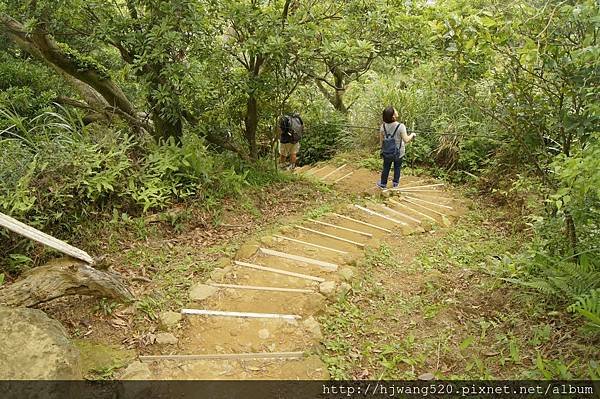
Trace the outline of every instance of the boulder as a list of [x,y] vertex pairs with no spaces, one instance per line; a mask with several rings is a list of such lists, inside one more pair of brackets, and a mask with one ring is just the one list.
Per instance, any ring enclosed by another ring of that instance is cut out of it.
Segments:
[[156,343],[160,345],[174,345],[178,343],[178,340],[173,334],[169,333],[158,333],[156,336]]
[[214,282],[219,282],[223,280],[228,271],[226,269],[222,268],[217,268],[213,270],[210,275],[211,280],[216,281]]
[[317,322],[313,316],[310,316],[302,322],[302,323],[304,327],[313,337],[315,339],[320,341],[323,337],[320,327],[319,323]]
[[339,297],[343,297],[352,289],[351,285],[345,282],[343,282],[339,285],[338,290],[338,295]]
[[178,323],[182,320],[182,316],[180,313],[169,311],[159,313],[159,327],[164,330],[169,330],[174,328],[178,326]]
[[204,284],[199,283],[192,286],[189,293],[189,299],[193,301],[201,301],[210,297],[215,294],[219,289],[216,287]]
[[39,310],[26,308],[12,308],[0,306],[0,342],[4,343],[0,354],[0,379],[25,380],[74,380],[82,378],[79,352],[73,343],[69,341],[65,328],[57,321],[48,317],[45,313]]
[[354,271],[352,268],[346,267],[339,270],[338,273],[343,280],[346,281],[350,281],[353,279],[354,275]]
[[255,255],[259,248],[260,248],[259,245],[253,244],[245,244],[240,247],[235,256],[236,260],[242,260],[250,258]]
[[146,380],[151,378],[151,372],[148,365],[139,361],[130,364],[123,372],[120,376],[120,380]]
[[319,292],[328,297],[332,297],[335,293],[336,287],[336,283],[332,281],[324,281],[326,282],[322,282],[319,286]]

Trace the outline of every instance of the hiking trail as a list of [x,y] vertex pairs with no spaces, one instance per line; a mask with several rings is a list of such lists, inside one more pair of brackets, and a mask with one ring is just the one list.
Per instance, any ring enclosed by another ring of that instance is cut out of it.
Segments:
[[399,189],[381,190],[375,186],[379,174],[365,169],[321,163],[297,168],[294,173],[318,180],[341,192],[355,195],[355,202],[340,203],[334,211],[313,219],[302,219],[283,227],[277,233],[243,244],[232,259],[223,258],[209,280],[195,283],[190,293],[197,299],[188,303],[175,318],[184,320],[184,329],[177,345],[158,345],[154,355],[141,357],[121,374],[121,379],[190,379],[211,380],[280,379],[284,380],[329,379],[327,368],[319,356],[322,335],[317,318],[329,301],[333,301],[352,290],[351,282],[361,277],[356,265],[368,248],[378,248],[383,238],[401,240],[402,236],[424,233],[437,225],[448,226],[461,212],[461,202],[445,189],[444,184],[428,178],[404,176]]

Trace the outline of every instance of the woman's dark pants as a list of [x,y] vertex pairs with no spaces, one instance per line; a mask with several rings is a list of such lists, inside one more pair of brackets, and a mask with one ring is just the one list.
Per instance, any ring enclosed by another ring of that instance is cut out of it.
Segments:
[[400,178],[401,169],[403,157],[387,158],[383,157],[383,167],[381,175],[381,180],[380,185],[386,187],[388,178],[392,163],[394,164],[394,174],[393,181],[394,185],[398,185]]

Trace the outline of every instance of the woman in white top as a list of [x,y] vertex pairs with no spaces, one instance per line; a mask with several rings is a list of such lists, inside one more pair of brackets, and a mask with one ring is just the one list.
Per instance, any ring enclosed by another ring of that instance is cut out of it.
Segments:
[[[381,188],[386,188],[388,178],[392,163],[394,164],[394,168],[393,187],[397,187],[399,183],[401,167],[405,151],[405,144],[411,141],[416,135],[415,133],[407,134],[405,125],[397,121],[398,114],[394,107],[389,106],[384,109],[382,116],[383,122],[381,126],[379,135],[380,141],[381,155],[383,159],[383,167],[380,181],[377,185]],[[390,144],[392,137],[396,147],[390,152]]]

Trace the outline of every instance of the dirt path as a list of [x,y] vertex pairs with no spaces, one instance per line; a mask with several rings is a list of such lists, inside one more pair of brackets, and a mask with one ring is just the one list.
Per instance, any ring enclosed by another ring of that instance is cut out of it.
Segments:
[[[354,195],[356,201],[339,204],[334,211],[313,219],[303,219],[284,227],[277,233],[243,245],[233,259],[222,259],[221,268],[214,270],[209,281],[200,282],[205,298],[185,304],[182,310],[185,330],[178,344],[164,346],[156,357],[139,357],[142,362],[133,365],[150,371],[143,376],[149,379],[328,379],[329,375],[319,356],[321,333],[316,316],[324,310],[328,302],[346,294],[351,288],[350,282],[360,277],[356,265],[368,247],[378,248],[383,237],[392,238],[425,232],[437,224],[448,224],[460,213],[458,201],[445,192],[440,183],[413,177],[402,178],[402,191],[382,191],[375,186],[377,174],[367,170],[325,163],[301,168],[295,172],[312,179],[317,179],[344,193]],[[208,315],[187,314],[187,310],[198,311],[242,312],[242,314]],[[138,379],[141,375],[124,371],[129,377]],[[178,356],[197,355],[192,361]]]

